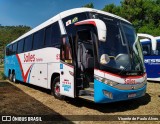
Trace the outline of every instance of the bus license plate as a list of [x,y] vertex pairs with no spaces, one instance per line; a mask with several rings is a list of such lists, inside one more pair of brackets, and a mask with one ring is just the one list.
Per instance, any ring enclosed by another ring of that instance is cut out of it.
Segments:
[[136,93],[131,93],[133,94],[128,94],[128,98],[131,98],[136,97]]

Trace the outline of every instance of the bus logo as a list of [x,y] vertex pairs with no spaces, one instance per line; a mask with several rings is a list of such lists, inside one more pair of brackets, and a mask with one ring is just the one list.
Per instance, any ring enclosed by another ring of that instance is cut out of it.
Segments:
[[24,54],[24,62],[34,62],[35,60],[35,54],[31,55],[33,54],[27,53],[29,54]]
[[137,84],[135,80],[131,79],[125,79],[125,84]]

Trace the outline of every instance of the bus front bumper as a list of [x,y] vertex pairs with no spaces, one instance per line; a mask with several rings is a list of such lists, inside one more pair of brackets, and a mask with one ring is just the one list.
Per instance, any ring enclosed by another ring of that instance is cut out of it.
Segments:
[[145,95],[146,91],[146,86],[147,86],[146,84],[142,87],[138,89],[134,90],[135,89],[131,90],[122,90],[112,87],[101,82],[97,80],[94,80],[94,99],[95,103],[106,103],[120,101],[133,99],[141,97]]

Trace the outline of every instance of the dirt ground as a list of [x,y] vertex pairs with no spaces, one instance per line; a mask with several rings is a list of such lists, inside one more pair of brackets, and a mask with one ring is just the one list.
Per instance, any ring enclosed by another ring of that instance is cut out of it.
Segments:
[[[156,83],[150,82],[148,83],[147,92],[145,96],[144,97],[133,100],[113,103],[103,104],[97,104],[80,99],[77,98],[75,99],[68,98],[63,101],[58,100],[54,98],[54,97],[50,95],[50,91],[45,89],[23,83],[19,83],[19,84],[12,83],[6,80],[7,81],[0,81],[0,115],[53,115],[57,115],[63,118],[63,115],[117,115],[160,115],[160,83]],[[86,121],[83,123],[92,123],[92,121],[90,122]],[[81,123],[80,121],[76,121],[76,123]],[[103,123],[98,121],[95,123]],[[123,123],[129,123],[124,121],[123,121]],[[137,123],[136,120],[135,123]],[[151,123],[151,121],[148,122]]]

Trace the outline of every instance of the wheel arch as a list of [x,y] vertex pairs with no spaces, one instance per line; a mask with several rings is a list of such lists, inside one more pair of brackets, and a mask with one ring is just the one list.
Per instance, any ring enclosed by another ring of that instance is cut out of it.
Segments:
[[52,74],[50,84],[50,90],[52,85],[52,84],[55,78],[61,75],[57,72],[56,72]]

